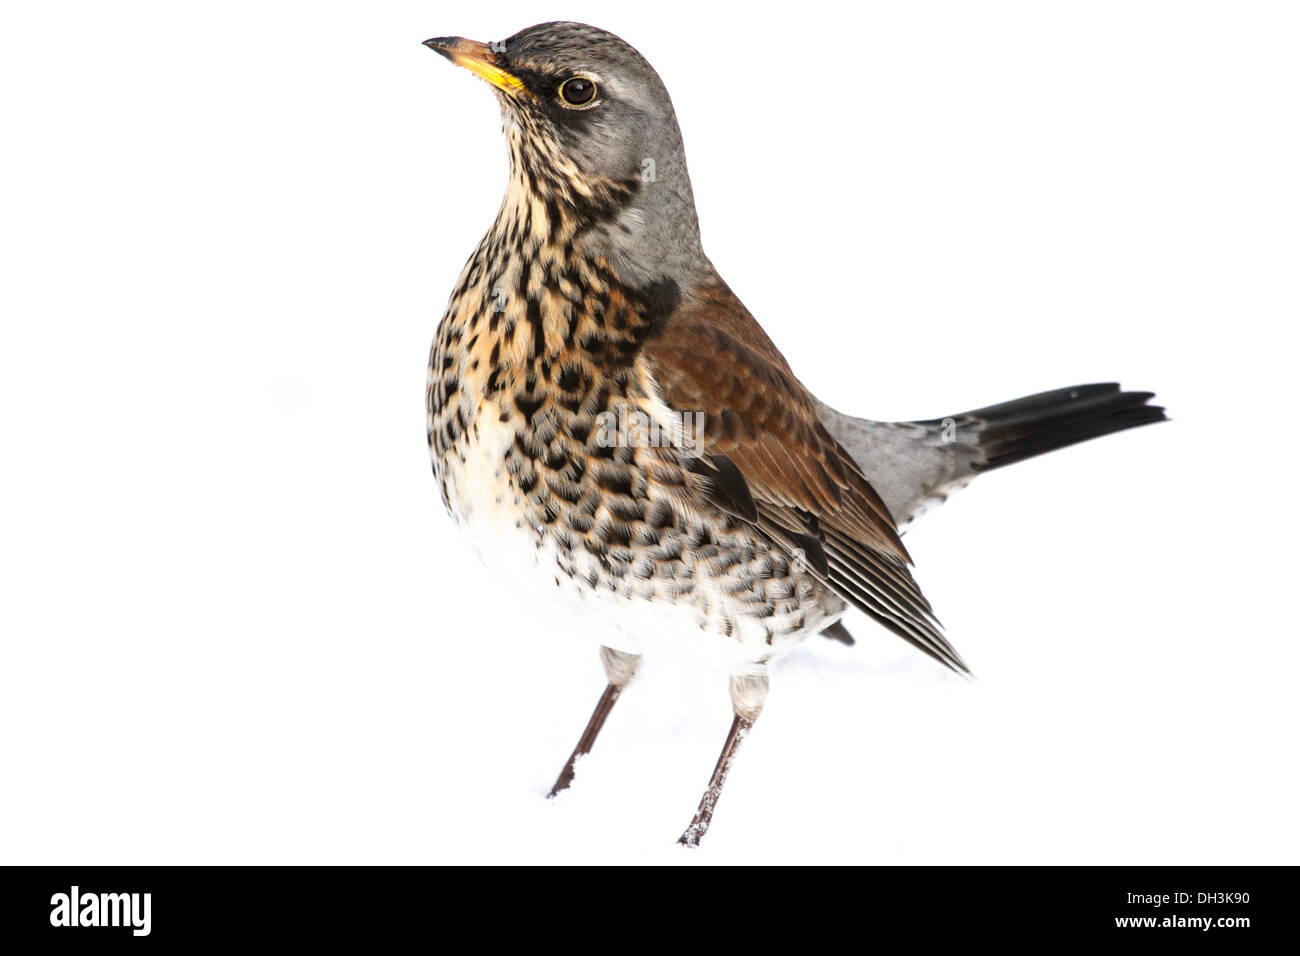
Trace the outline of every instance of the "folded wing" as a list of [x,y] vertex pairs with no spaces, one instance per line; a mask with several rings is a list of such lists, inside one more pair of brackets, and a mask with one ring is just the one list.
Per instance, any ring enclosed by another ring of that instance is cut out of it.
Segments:
[[707,488],[719,488],[717,506],[739,515],[745,495],[736,490],[737,480],[747,486],[756,528],[787,551],[803,555],[807,567],[833,591],[924,652],[954,670],[966,672],[967,667],[943,635],[940,626],[909,570],[910,560],[891,515],[853,458],[829,433],[819,419],[816,403],[745,307],[721,280],[683,303],[642,349],[642,357],[666,404],[680,412],[704,413],[703,457],[697,468]]

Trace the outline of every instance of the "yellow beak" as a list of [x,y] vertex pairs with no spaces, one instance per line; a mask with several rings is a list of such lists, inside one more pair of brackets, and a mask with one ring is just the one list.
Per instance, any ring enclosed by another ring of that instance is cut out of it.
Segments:
[[524,84],[519,79],[498,66],[498,58],[489,45],[459,37],[439,37],[424,41],[425,45],[439,53],[456,65],[467,69],[503,91],[510,92],[524,89]]

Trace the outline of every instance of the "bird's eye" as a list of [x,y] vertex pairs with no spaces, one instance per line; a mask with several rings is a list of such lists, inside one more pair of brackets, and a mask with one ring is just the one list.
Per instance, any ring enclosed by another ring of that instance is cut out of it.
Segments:
[[596,94],[596,84],[586,77],[570,77],[559,86],[559,96],[563,103],[570,106],[579,107],[588,105],[592,103]]

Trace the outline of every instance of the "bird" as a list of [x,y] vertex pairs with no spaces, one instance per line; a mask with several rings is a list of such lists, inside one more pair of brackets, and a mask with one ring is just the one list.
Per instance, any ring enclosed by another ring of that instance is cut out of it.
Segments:
[[607,686],[549,795],[565,791],[646,653],[683,653],[705,647],[725,667],[734,718],[702,798],[678,843],[697,847],[707,832],[737,751],[764,708],[771,662],[812,635],[853,643],[842,617],[853,607],[948,669],[970,674],[917,583],[901,533],[913,519],[983,473],[1069,445],[1165,419],[1151,392],[1123,390],[1116,382],[1072,386],[928,421],[882,422],[846,415],[816,399],[704,253],[682,138],[670,96],[658,74],[635,48],[610,32],[577,22],[547,22],[489,44],[449,35],[423,41],[435,52],[487,82],[499,105],[510,162],[508,186],[496,217],[459,275],[431,349],[427,383],[427,429],[433,472],[443,503],[499,582],[558,605],[597,633]]

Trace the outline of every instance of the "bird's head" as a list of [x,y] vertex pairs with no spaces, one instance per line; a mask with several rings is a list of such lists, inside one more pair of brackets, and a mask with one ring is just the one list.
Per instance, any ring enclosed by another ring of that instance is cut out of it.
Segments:
[[501,42],[481,43],[454,36],[425,40],[427,46],[490,83],[501,106],[512,165],[511,192],[521,207],[533,204],[545,212],[552,232],[584,237],[584,241],[611,246],[609,251],[636,271],[655,272],[668,263],[654,260],[700,257],[698,227],[679,128],[669,94],[654,69],[633,47],[611,33],[581,23],[557,22],[534,25]]

